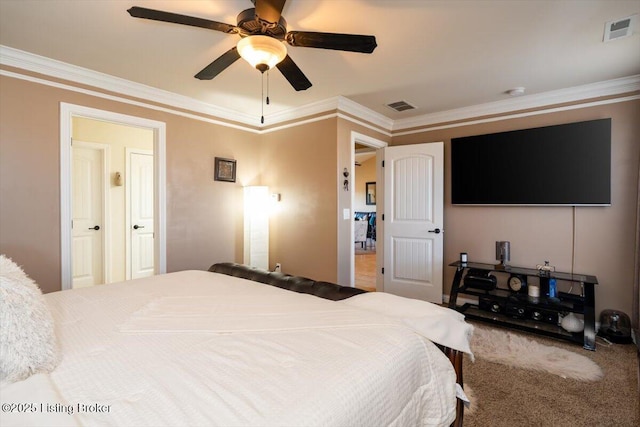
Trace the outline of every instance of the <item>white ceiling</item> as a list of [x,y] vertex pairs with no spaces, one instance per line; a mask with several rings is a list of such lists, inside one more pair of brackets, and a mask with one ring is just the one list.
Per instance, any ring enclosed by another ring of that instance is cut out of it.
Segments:
[[[640,13],[640,0],[445,0],[288,0],[283,11],[289,30],[316,31],[376,35],[378,46],[372,55],[288,46],[289,54],[314,85],[305,92],[296,92],[276,69],[269,78],[271,105],[265,108],[265,116],[342,95],[393,120],[508,99],[507,89],[524,86],[528,95],[640,74],[640,36],[637,31],[631,37],[607,43],[602,42],[605,22]],[[200,81],[192,76],[238,42],[238,36],[187,26],[132,18],[125,10],[135,5],[235,24],[238,12],[253,6],[249,0],[0,0],[0,44],[185,96],[229,110],[261,116],[261,78],[258,72],[241,59],[211,81]],[[384,104],[404,99],[419,108],[397,114]]]

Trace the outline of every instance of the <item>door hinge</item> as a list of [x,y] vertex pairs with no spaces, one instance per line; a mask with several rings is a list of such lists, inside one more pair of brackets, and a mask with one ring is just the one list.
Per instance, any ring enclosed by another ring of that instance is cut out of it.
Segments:
[[385,167],[385,162],[386,161],[382,160],[382,167]]
[[71,222],[71,227],[73,230],[74,224],[73,219]]
[[382,217],[382,221],[386,220],[385,219],[385,217],[384,212],[381,217]]
[[385,271],[384,266],[381,270],[381,273],[384,274],[384,269]]

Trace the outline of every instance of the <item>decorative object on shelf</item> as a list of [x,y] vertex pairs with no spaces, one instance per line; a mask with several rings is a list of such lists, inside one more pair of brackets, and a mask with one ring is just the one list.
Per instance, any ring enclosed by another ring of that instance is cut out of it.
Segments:
[[236,182],[236,160],[232,159],[223,158],[215,157],[215,164],[214,179],[217,181]]
[[562,328],[569,332],[573,333],[577,333],[583,331],[584,327],[584,320],[579,318],[572,312],[562,318],[561,323]]
[[467,266],[466,265],[468,261],[468,255],[466,252],[462,252],[461,254],[460,252],[460,262],[461,262],[463,266]]
[[538,303],[539,302],[540,292],[540,288],[539,286],[535,284],[531,284],[528,288],[528,296],[530,301],[534,303]]
[[495,276],[484,270],[469,269],[467,274],[464,279],[464,286],[470,288],[479,289],[487,291],[490,291],[495,289],[497,285],[497,279]]
[[496,259],[501,262],[495,266],[498,269],[507,269],[508,267],[506,264],[507,261],[510,261],[510,241],[496,241]]
[[607,309],[602,311],[600,315],[600,328],[598,334],[612,342],[624,344],[625,343],[632,343],[631,334],[631,323],[628,315],[623,312],[616,310]]
[[557,299],[557,286],[556,279],[554,278],[550,278],[548,282],[548,294],[549,298],[553,299]]
[[555,266],[551,266],[549,265],[549,261],[544,261],[544,265],[538,264],[537,263],[536,268],[539,272],[542,275],[546,274],[547,275],[551,272],[555,271]]
[[[544,265],[537,264],[536,269],[538,270],[538,274],[540,278],[540,292],[543,296],[548,297],[550,288],[550,273],[555,271],[555,267],[549,265],[549,261],[544,261]],[[555,284],[555,278],[554,281]]]
[[527,280],[526,276],[518,274],[511,274],[508,280],[508,286],[511,291],[516,292],[526,292],[527,288]]

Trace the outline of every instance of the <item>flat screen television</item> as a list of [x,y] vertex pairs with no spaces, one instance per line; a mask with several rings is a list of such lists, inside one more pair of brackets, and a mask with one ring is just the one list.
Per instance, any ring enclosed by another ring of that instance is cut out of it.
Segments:
[[451,139],[452,204],[457,205],[594,206],[607,206],[611,204],[611,118],[590,121]]

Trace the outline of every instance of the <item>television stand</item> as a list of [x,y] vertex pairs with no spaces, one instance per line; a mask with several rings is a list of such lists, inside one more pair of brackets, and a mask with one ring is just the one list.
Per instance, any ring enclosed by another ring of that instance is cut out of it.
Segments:
[[[493,324],[581,344],[586,349],[595,351],[595,297],[594,286],[598,283],[595,276],[557,272],[553,271],[542,273],[535,269],[508,266],[504,267],[491,264],[456,261],[448,265],[457,268],[453,281],[448,306],[464,314],[467,318]],[[528,296],[526,292],[517,292],[497,286],[490,290],[463,284],[463,274],[471,269],[485,273],[496,273],[500,275],[516,275],[523,277],[526,281],[555,278],[559,284],[566,282],[576,285],[581,293],[558,292],[557,298],[550,298],[541,292],[540,297],[534,299]],[[559,325],[560,315],[565,315],[571,312],[584,315],[584,331],[576,333],[568,332]],[[468,303],[457,305],[458,294],[467,295],[478,299],[478,304]]]

